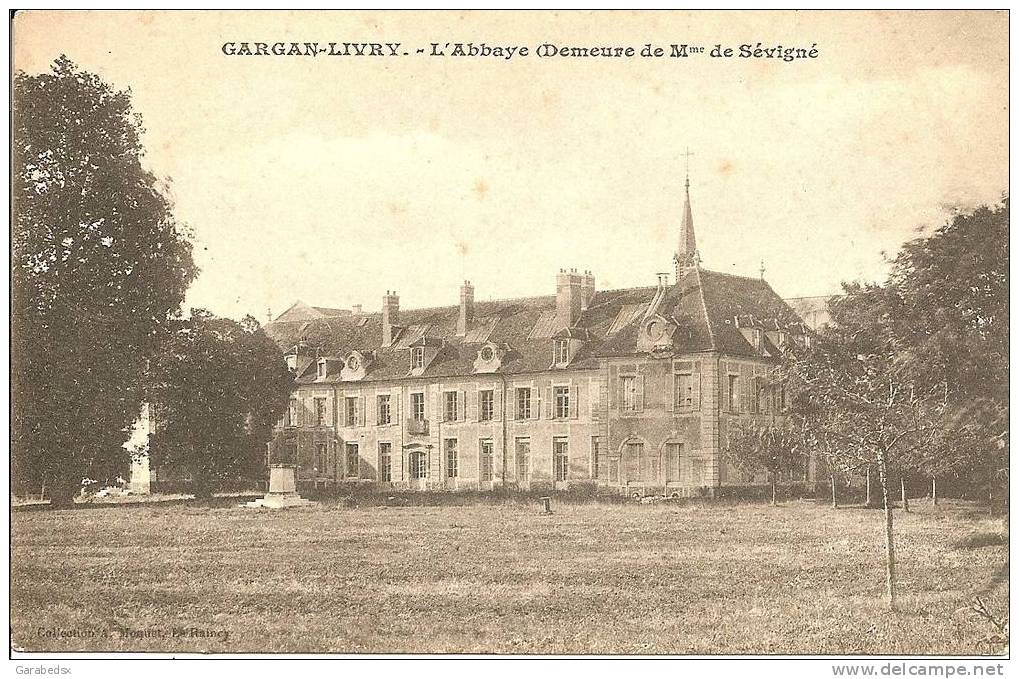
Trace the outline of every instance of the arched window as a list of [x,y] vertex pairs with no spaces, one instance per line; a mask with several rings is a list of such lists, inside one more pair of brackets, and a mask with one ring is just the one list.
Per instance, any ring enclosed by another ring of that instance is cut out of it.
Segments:
[[661,483],[661,454],[659,450],[652,450],[643,440],[632,438],[625,441],[622,448],[623,461],[627,482]]

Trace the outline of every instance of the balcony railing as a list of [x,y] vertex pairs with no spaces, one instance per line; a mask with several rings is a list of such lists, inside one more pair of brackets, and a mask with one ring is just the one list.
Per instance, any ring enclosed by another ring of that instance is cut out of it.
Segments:
[[420,420],[411,418],[408,419],[406,424],[408,433],[414,435],[427,435],[429,432],[429,420]]

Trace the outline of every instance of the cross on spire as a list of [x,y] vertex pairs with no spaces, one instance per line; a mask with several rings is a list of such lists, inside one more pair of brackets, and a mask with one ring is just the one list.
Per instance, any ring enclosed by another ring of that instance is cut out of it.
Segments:
[[689,160],[693,153],[689,151],[689,147],[686,147],[685,152],[681,155],[685,156],[686,174],[686,187],[688,190],[690,184],[689,179],[690,169]]

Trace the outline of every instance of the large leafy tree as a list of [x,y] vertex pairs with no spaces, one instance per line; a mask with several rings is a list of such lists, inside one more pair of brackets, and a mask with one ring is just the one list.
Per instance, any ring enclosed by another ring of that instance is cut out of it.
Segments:
[[1009,202],[1006,197],[998,206],[980,208],[968,214],[958,214],[928,237],[916,239],[905,244],[895,259],[888,287],[893,290],[898,300],[892,332],[900,352],[899,361],[909,370],[914,380],[936,385],[946,384],[951,392],[973,398],[991,398],[1002,404],[1008,401],[1009,342],[1008,271],[1009,259]]
[[118,91],[62,56],[42,75],[15,74],[13,82],[12,273],[12,461],[15,490],[46,486],[54,504],[68,504],[84,475],[101,478],[128,463],[122,446],[127,430],[140,411],[145,364],[155,353],[167,324],[178,311],[185,292],[196,273],[187,236],[174,219],[170,203],[154,176],[144,168],[140,117],[132,111],[129,92]]
[[925,455],[921,465],[930,476],[964,473],[970,481],[983,483],[991,493],[996,483],[1007,479],[1008,461],[1009,325],[1009,200],[1006,196],[998,205],[958,214],[928,237],[907,242],[895,259],[888,284],[898,301],[891,333],[900,352],[897,358],[898,367],[917,383],[929,388],[944,385],[950,405],[947,422],[952,431],[948,437],[935,438],[934,454]]
[[216,317],[204,310],[192,310],[191,318],[177,321],[171,338],[151,365],[150,374],[152,386],[150,392],[154,429],[149,442],[150,462],[155,468],[172,467],[187,472],[192,478],[196,495],[207,496],[221,480],[240,476],[261,477],[264,471],[265,445],[271,436],[271,429],[287,406],[294,379],[278,348],[250,315],[240,322]]

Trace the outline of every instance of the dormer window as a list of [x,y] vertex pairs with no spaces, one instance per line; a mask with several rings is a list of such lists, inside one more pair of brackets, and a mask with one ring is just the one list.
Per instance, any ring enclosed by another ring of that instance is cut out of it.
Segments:
[[285,358],[288,369],[292,371],[296,371],[297,363],[297,356],[295,352],[291,354],[287,354]]
[[492,346],[485,345],[481,350],[479,355],[481,360],[487,362],[494,360],[495,356],[495,352]]
[[411,351],[411,366],[412,370],[424,369],[424,347],[414,347]]
[[569,361],[569,342],[565,339],[556,339],[553,346],[554,356],[553,361],[555,365],[566,365]]
[[317,379],[324,379],[327,375],[327,359],[320,359],[317,364]]

